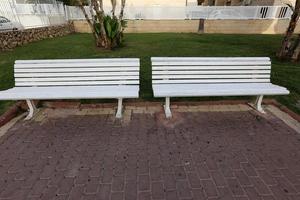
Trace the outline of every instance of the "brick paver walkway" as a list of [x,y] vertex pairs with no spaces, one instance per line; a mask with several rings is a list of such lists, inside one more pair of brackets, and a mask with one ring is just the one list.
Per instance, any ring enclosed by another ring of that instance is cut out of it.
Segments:
[[49,119],[43,123],[33,122],[19,122],[4,136],[0,140],[0,199],[66,199],[133,200],[164,199],[168,200],[187,199],[199,200],[204,199],[269,200],[300,199],[300,136],[275,117],[270,116],[266,119],[257,116],[251,111],[244,112],[219,112],[181,113],[172,121],[167,122],[162,114],[132,114],[130,123],[125,125],[114,121],[108,115],[96,116],[76,116],[60,119]]

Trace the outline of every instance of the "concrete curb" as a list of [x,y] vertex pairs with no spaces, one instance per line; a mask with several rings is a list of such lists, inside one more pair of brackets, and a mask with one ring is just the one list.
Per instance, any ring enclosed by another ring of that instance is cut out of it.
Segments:
[[22,106],[22,102],[18,102],[15,104],[6,111],[5,113],[0,116],[0,127],[4,126],[4,125],[17,116],[23,111],[25,111],[21,108]]

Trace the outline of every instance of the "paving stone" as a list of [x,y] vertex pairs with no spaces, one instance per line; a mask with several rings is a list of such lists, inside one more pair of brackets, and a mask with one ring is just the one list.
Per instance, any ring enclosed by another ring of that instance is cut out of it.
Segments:
[[197,174],[195,173],[188,173],[188,179],[191,187],[194,188],[199,188],[203,187],[201,185],[200,179],[199,179]]
[[228,184],[229,188],[235,197],[236,196],[240,196],[244,195],[244,192],[240,184],[236,178],[230,178],[226,179],[226,180]]
[[150,190],[150,180],[149,175],[139,175],[138,180],[138,190],[141,191]]
[[151,200],[151,193],[149,192],[140,192],[138,196],[138,199],[141,200]]
[[218,186],[226,186],[226,182],[224,176],[223,178],[223,174],[218,171],[212,171],[210,172],[214,181],[217,187]]
[[164,192],[163,183],[161,182],[152,182],[151,190],[152,194],[152,199],[164,199]]
[[136,181],[126,181],[125,186],[125,200],[133,200],[137,199],[137,185]]
[[213,197],[217,197],[218,195],[217,189],[216,188],[212,180],[202,180],[201,182],[203,186],[205,192],[208,197],[208,198]]
[[112,188],[113,191],[122,191],[124,190],[124,186],[125,182],[124,176],[115,176],[117,177],[113,177]]
[[166,194],[166,200],[179,200],[178,196],[177,195],[177,191],[175,190],[170,190],[172,191],[167,191]]
[[164,185],[167,191],[168,190],[175,190],[176,188],[176,180],[175,182],[174,174],[170,173],[165,173],[167,174],[163,174],[163,177]]
[[123,200],[124,198],[124,193],[122,192],[113,192],[111,195],[111,200]]
[[253,185],[257,192],[261,195],[270,195],[271,193],[271,192],[268,187],[260,178],[252,177],[250,179],[253,184]]

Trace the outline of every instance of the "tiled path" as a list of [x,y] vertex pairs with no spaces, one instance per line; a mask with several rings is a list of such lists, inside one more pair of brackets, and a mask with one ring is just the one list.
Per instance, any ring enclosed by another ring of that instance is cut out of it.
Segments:
[[258,117],[251,110],[242,112],[208,112],[178,113],[172,121],[166,121],[162,113],[154,114],[132,114],[129,124],[123,124],[113,120],[110,115],[78,116],[59,118],[45,119],[41,122],[19,122],[7,133],[0,140],[0,199],[66,199],[133,200],[164,199],[168,200],[187,199],[199,200],[203,199],[268,200],[300,199],[300,135],[288,127],[280,120],[270,115],[266,118]]

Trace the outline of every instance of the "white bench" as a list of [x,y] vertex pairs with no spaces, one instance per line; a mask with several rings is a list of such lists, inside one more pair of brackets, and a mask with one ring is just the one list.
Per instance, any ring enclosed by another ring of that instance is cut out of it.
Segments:
[[178,57],[155,57],[151,59],[152,61],[152,81],[154,97],[165,97],[165,113],[167,118],[172,116],[170,108],[170,97],[193,97],[216,96],[258,96],[256,103],[256,109],[261,112],[264,112],[261,106],[263,95],[286,95],[290,92],[285,88],[275,85],[270,82],[271,66],[270,58],[264,57],[247,57],[241,58],[235,57],[231,58],[217,57],[186,57],[182,58]]
[[15,88],[0,92],[0,100],[26,100],[29,108],[29,113],[26,119],[32,118],[36,108],[31,100],[75,99],[118,99],[118,107],[116,117],[121,119],[122,115],[122,98],[139,98],[139,68],[140,66],[139,59],[117,58],[112,59],[72,59],[50,60],[20,60],[16,61],[14,66]]

